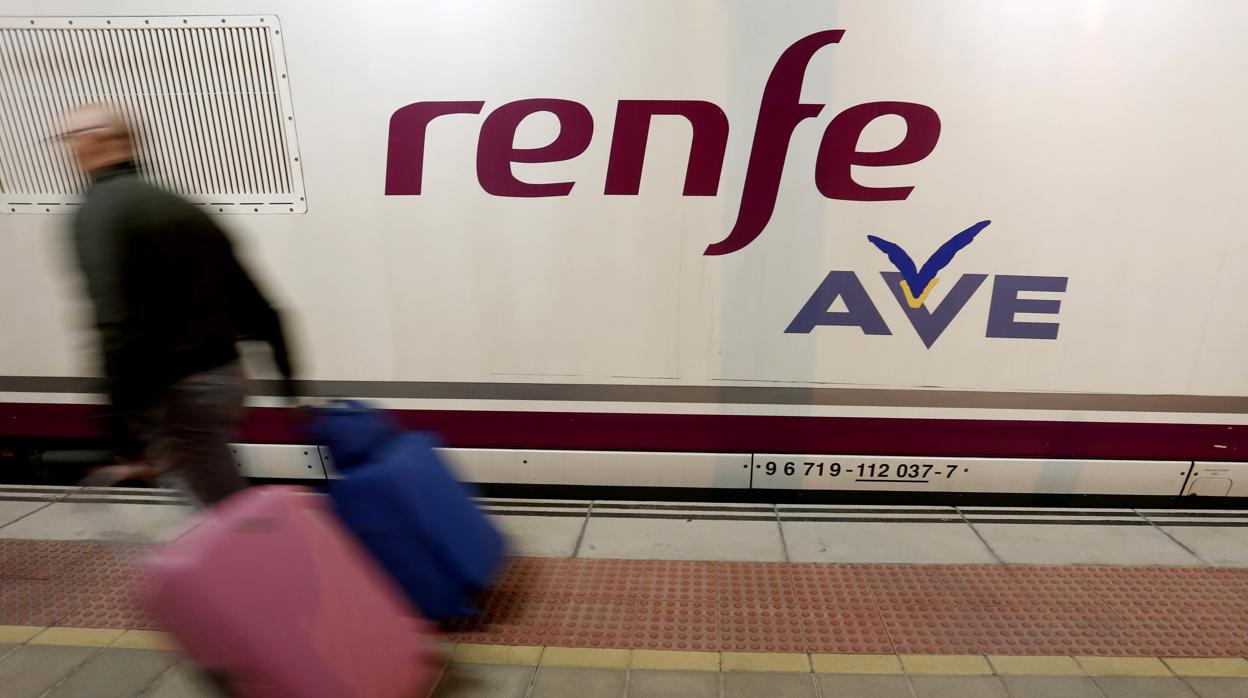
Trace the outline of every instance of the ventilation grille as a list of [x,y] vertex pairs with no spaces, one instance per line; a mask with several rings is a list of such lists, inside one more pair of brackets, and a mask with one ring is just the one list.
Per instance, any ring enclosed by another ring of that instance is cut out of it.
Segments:
[[303,213],[306,209],[279,22],[275,17],[194,17],[141,18],[0,18],[0,204],[4,213],[70,213],[87,183],[63,145],[54,136],[64,112],[77,105],[98,101],[117,102],[136,126],[140,161],[147,175],[158,184],[183,193],[216,213]]

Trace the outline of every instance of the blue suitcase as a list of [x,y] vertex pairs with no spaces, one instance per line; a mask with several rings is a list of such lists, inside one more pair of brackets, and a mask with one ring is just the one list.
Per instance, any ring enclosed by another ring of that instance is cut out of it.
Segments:
[[320,410],[311,428],[315,438],[328,447],[344,478],[331,481],[326,489],[339,516],[428,617],[441,620],[476,614],[470,598],[488,585],[504,557],[504,541],[499,532],[473,502],[473,490],[455,479],[436,451],[437,441],[429,434],[405,432],[385,413],[354,402]]

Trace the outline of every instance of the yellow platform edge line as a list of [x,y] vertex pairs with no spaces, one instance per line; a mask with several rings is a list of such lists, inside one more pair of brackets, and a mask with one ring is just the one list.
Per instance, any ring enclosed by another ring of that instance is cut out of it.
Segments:
[[30,639],[26,644],[35,645],[70,646],[89,647],[107,647],[120,638],[127,630],[120,629],[63,627],[49,627]]
[[46,626],[4,625],[0,625],[0,644],[24,644],[28,642],[46,629]]
[[1163,662],[1178,676],[1193,678],[1248,678],[1248,661],[1243,658],[1162,658]]
[[1161,678],[1174,676],[1167,665],[1159,658],[1153,657],[1115,657],[1093,656],[1077,656],[1075,658],[1088,676]]
[[178,646],[172,635],[166,632],[145,630],[127,630],[113,641],[109,646],[115,648],[149,650],[161,650],[174,651],[178,650]]
[[815,673],[830,674],[903,674],[899,658],[895,655],[851,654],[824,654],[816,653],[811,655],[812,666]]
[[1027,656],[1005,655],[989,655],[987,659],[996,673],[1002,676],[1084,676],[1084,670],[1072,656]]
[[812,669],[810,655],[803,653],[730,652],[721,652],[721,667],[723,671],[734,672],[810,673]]
[[456,663],[514,665],[536,666],[542,655],[544,649],[539,646],[522,646],[488,645],[462,643],[455,646],[452,651],[451,662]]
[[[438,648],[455,663],[649,670],[852,674],[884,674],[1040,676],[1096,676],[1222,678],[1248,678],[1248,659],[1240,657],[1204,658],[1072,656],[1060,655],[907,655],[692,651],[477,644],[441,641]],[[52,626],[0,625],[0,644],[20,644],[162,650],[178,649],[172,635],[161,631]]]
[[582,648],[566,647],[553,647],[547,646],[541,656],[540,661],[540,666],[559,667],[612,669],[626,669],[630,666],[631,650],[625,649]]
[[721,657],[719,652],[634,649],[632,653],[631,669],[644,670],[709,671],[714,672],[720,671]]
[[934,655],[908,654],[899,656],[904,671],[909,674],[952,676],[963,676],[992,675],[995,671],[983,655]]

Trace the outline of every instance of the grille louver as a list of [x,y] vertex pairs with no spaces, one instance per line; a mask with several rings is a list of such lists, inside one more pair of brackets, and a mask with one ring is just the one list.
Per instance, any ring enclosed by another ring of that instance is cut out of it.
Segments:
[[121,103],[138,128],[140,158],[149,177],[161,185],[183,193],[217,213],[302,213],[306,208],[280,28],[276,17],[194,17],[0,18],[0,204],[4,213],[61,213],[70,212],[86,182],[54,135],[60,117],[73,106],[96,100]]

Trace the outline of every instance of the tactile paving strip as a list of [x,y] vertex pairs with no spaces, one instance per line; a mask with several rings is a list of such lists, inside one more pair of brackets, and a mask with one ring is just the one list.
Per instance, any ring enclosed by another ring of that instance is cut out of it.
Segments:
[[[1237,657],[1248,655],[1248,569],[965,565],[862,565],[518,558],[511,560],[492,590],[482,596],[483,618],[454,623],[451,640],[485,644],[756,652]],[[156,628],[134,597],[140,580],[136,563],[152,549],[146,546],[83,542],[2,540],[0,544],[0,625],[51,625],[118,628]]]

